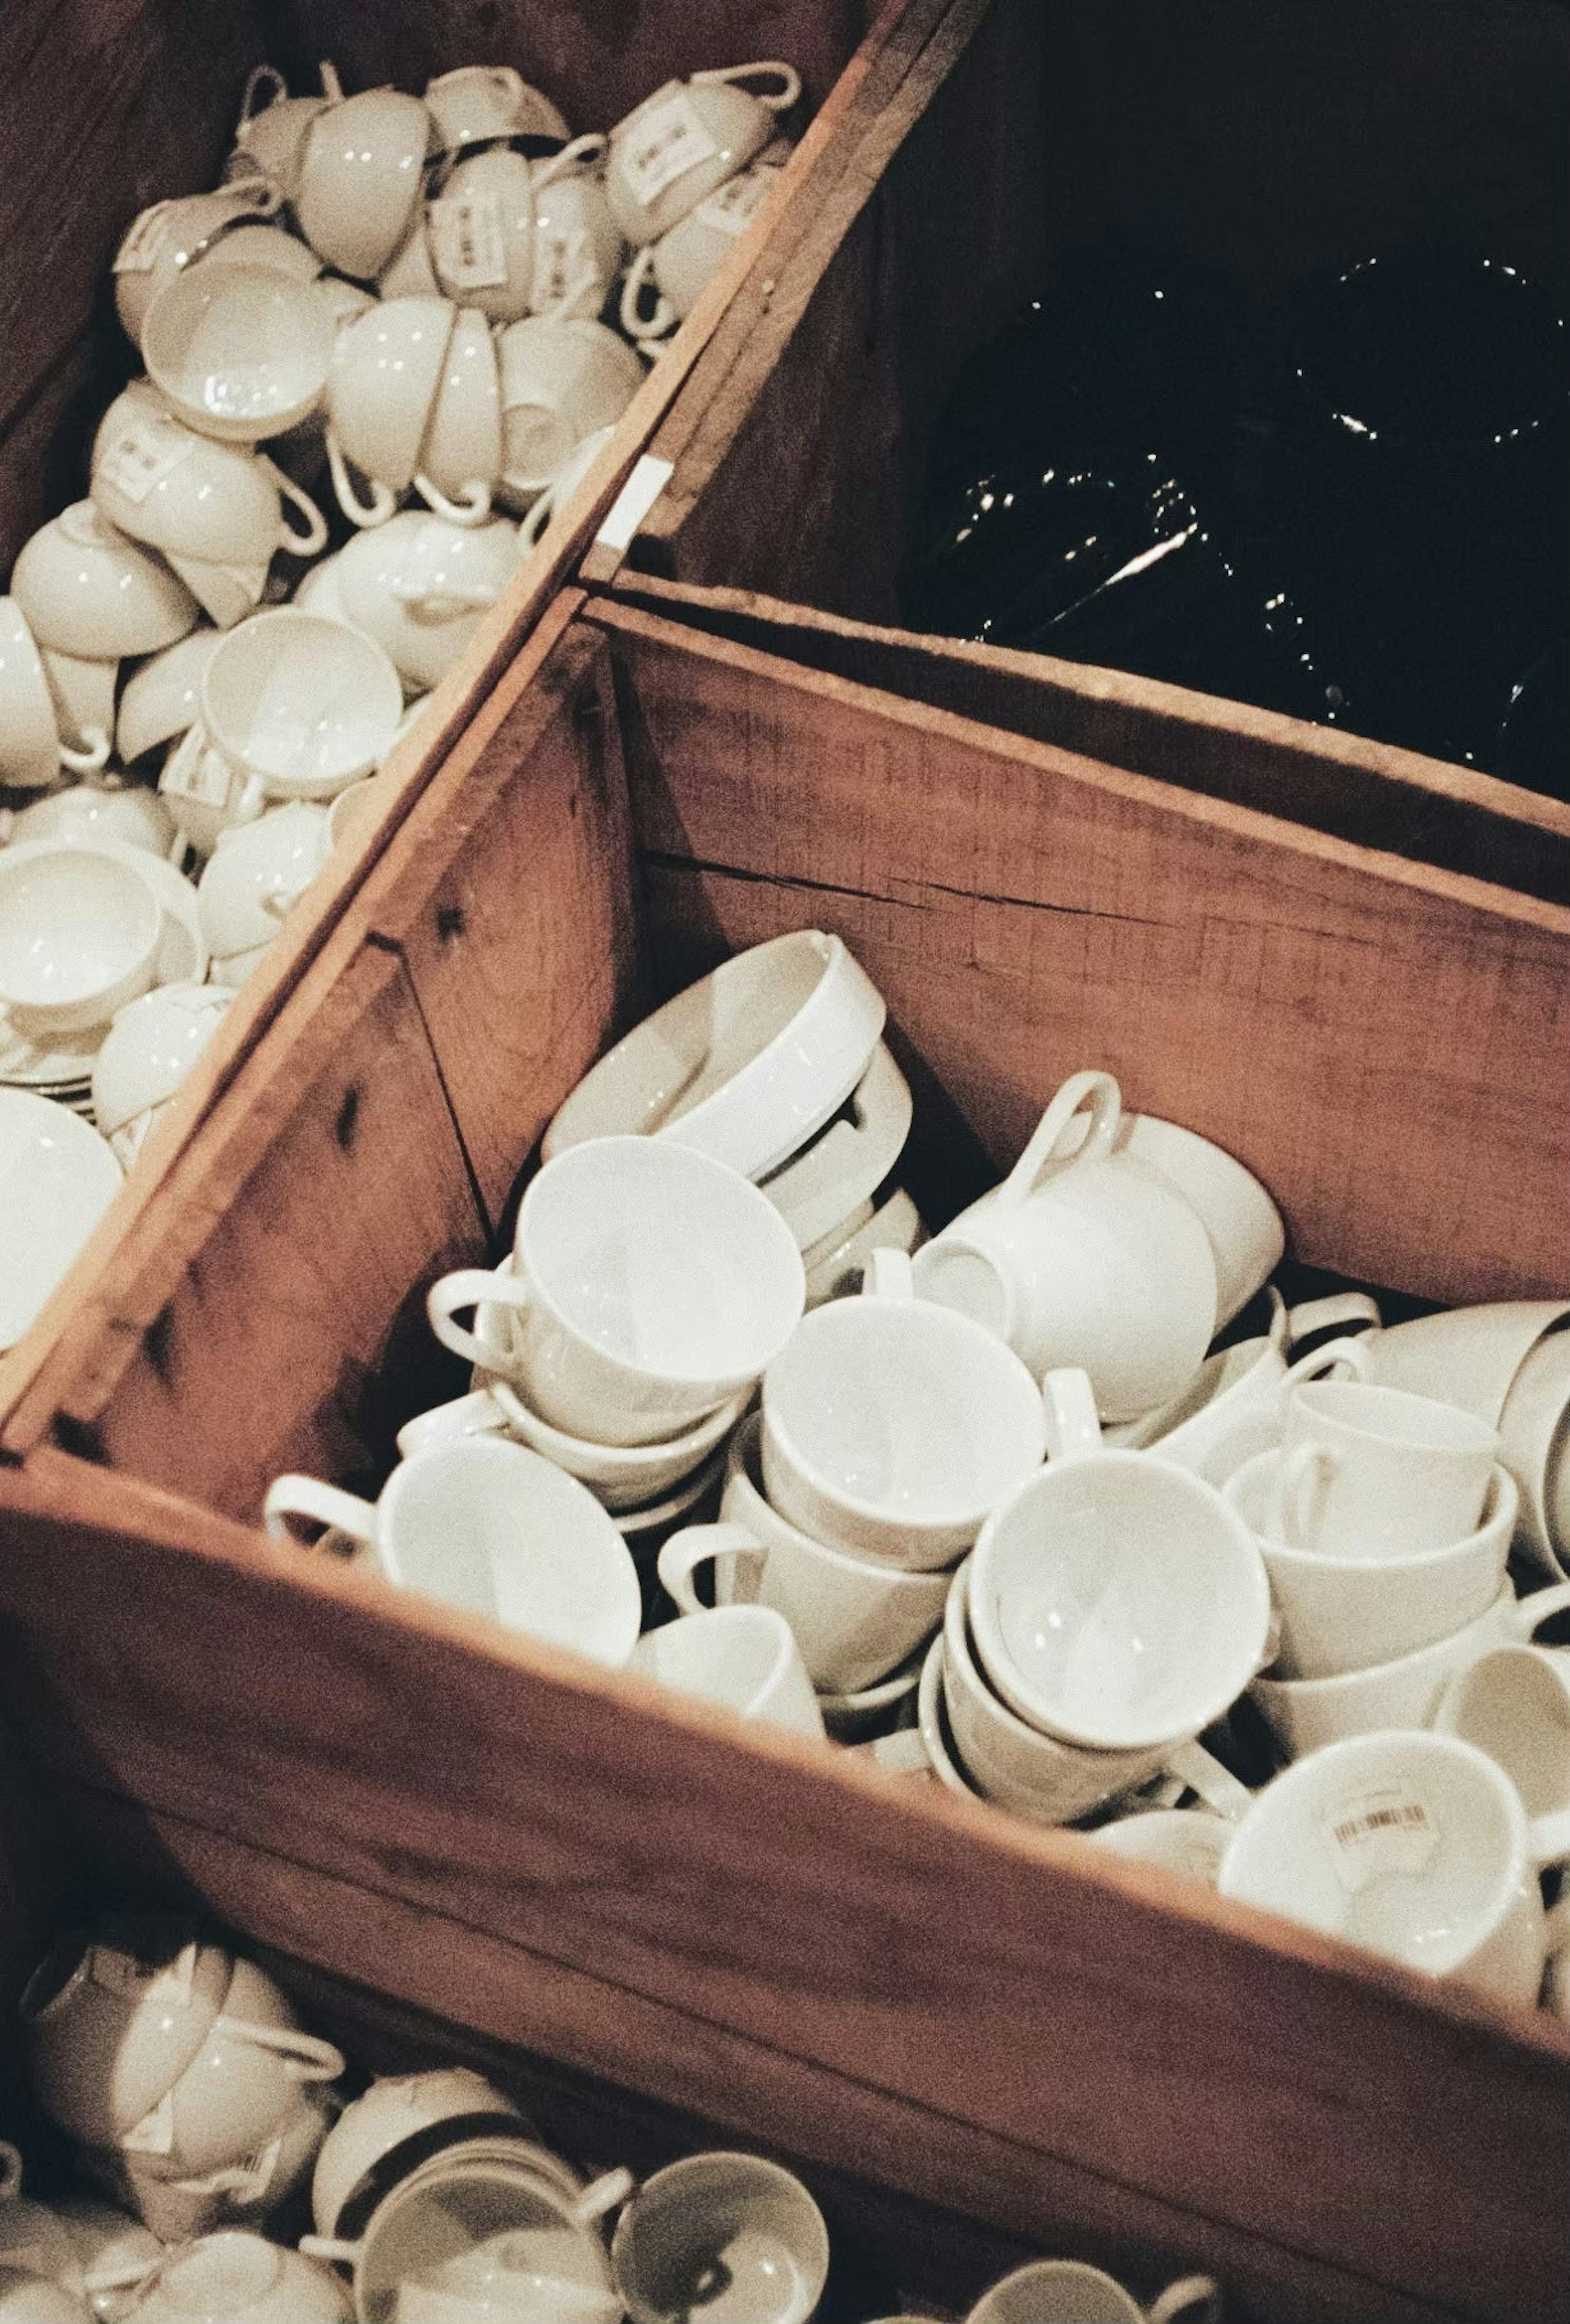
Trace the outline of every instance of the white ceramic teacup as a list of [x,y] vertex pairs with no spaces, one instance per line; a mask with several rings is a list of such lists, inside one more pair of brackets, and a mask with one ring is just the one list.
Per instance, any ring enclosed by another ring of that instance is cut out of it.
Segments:
[[1507,1471],[1496,1466],[1481,1526],[1460,1540],[1436,1549],[1343,1557],[1290,1547],[1270,1539],[1266,1531],[1269,1493],[1277,1456],[1267,1452],[1246,1462],[1225,1484],[1224,1498],[1253,1533],[1268,1569],[1281,1625],[1277,1676],[1319,1679],[1392,1662],[1455,1634],[1482,1614],[1498,1596],[1519,1509],[1519,1493]]
[[416,491],[434,512],[455,526],[482,525],[490,514],[492,495],[502,472],[503,452],[500,374],[494,341],[485,314],[476,309],[460,309],[454,324],[415,478]]
[[54,2200],[53,2213],[72,2246],[83,2294],[100,2324],[119,2324],[139,2291],[163,2259],[164,2246],[150,2229],[122,2209],[91,2196],[69,2195]]
[[1157,1809],[1122,1816],[1087,1834],[1093,1844],[1126,1859],[1145,1863],[1197,1880],[1214,1888],[1235,1824],[1207,1808]]
[[1537,1999],[1547,1947],[1544,1914],[1529,1846],[1527,1813],[1512,1783],[1485,1753],[1450,1736],[1403,1731],[1352,1737],[1298,1760],[1261,1792],[1234,1834],[1221,1868],[1220,1892],[1370,1948],[1430,1977],[1444,1977],[1499,2001],[1527,2007]]
[[373,281],[402,242],[423,189],[423,174],[432,132],[432,120],[420,99],[384,88],[328,105],[308,123],[300,150],[298,189],[292,198],[301,233],[323,259],[343,274],[360,281]]
[[251,443],[288,431],[312,413],[323,399],[335,335],[332,319],[309,284],[268,266],[237,263],[185,269],[152,300],[143,326],[143,343],[148,374],[177,417],[199,432],[228,441]]
[[261,177],[274,186],[281,196],[292,201],[298,191],[301,151],[307,131],[328,101],[327,97],[291,97],[282,74],[269,64],[254,67],[246,81],[225,178],[230,180]]
[[532,166],[535,225],[530,300],[531,311],[591,318],[599,316],[622,263],[624,248],[621,231],[612,212],[598,165],[605,141],[580,139]]
[[1336,1557],[1384,1556],[1439,1547],[1467,1536],[1478,1525],[1500,1444],[1492,1428],[1454,1406],[1355,1379],[1299,1382],[1287,1399],[1282,1447],[1270,1460],[1265,1527],[1270,1540]]
[[201,682],[202,733],[233,771],[274,798],[326,799],[374,770],[392,742],[404,706],[397,671],[375,641],[325,617],[283,607],[263,611],[226,633],[208,661]]
[[134,1921],[105,1923],[94,1932],[67,1933],[28,1979],[18,2006],[24,2054],[32,2091],[50,2118],[89,2147],[109,2148],[160,2099],[197,2055],[220,2013],[235,1964],[225,1949],[198,1941],[178,1923]]
[[1520,1487],[1521,1519],[1519,1536],[1521,1547],[1550,1579],[1570,1579],[1570,1330],[1561,1325],[1547,1331],[1528,1351],[1510,1388],[1500,1419],[1501,1457]]
[[864,1296],[823,1306],[808,1316],[764,1375],[762,1467],[769,1500],[801,1531],[861,1556],[927,1570],[949,1563],[974,1541],[987,1516],[1041,1462],[1048,1435],[1039,1389],[1006,1345],[969,1319],[913,1296],[910,1261],[902,1252],[876,1252]]
[[1528,1842],[1538,1866],[1570,1860],[1570,1653],[1522,1643],[1491,1648],[1450,1682],[1433,1718],[1433,1730],[1472,1743],[1493,1759],[1514,1784],[1528,1816]]
[[293,800],[271,810],[256,821],[221,832],[198,884],[198,904],[202,931],[215,961],[265,945],[278,934],[284,918],[325,864],[331,848],[326,808],[307,800]]
[[[1058,1090],[1008,1179],[934,1238],[915,1263],[919,1295],[966,1314],[1007,1342],[1037,1376],[1060,1367],[1082,1367],[1091,1377],[1101,1415],[1111,1421],[1131,1419],[1178,1395],[1196,1372],[1215,1330],[1217,1312],[1215,1266],[1206,1231],[1188,1202],[1131,1156],[1113,1150],[1122,1117],[1119,1086],[1108,1074],[1076,1073]],[[1062,1134],[1088,1100],[1092,1123],[1076,1153],[1060,1151]]]
[[105,521],[90,499],[73,503],[29,539],[18,555],[12,576],[12,595],[38,646],[104,659],[153,653],[186,636],[198,624],[199,606],[189,590],[168,567]]
[[629,1667],[662,1685],[721,1704],[745,1719],[758,1719],[820,1738],[825,1730],[815,1692],[790,1624],[771,1608],[756,1604],[734,1604],[690,1612],[644,1634],[636,1646]]
[[156,203],[140,213],[123,237],[113,263],[115,296],[120,320],[131,339],[139,346],[146,316],[156,296],[184,270],[204,255],[226,230],[245,221],[270,218],[279,211],[283,195],[263,174],[249,165],[244,174],[215,191]]
[[1528,1353],[1546,1333],[1570,1315],[1570,1305],[1561,1301],[1522,1301],[1483,1304],[1441,1311],[1368,1334],[1371,1380],[1459,1406],[1492,1426],[1498,1427],[1512,1386]]
[[1171,2283],[1145,2309],[1113,2278],[1082,2262],[1057,2259],[1030,2263],[999,2280],[970,2311],[964,2324],[1221,2324],[1222,2296],[1219,2285],[1209,2276],[1185,2277]]
[[94,1060],[91,1085],[94,1118],[101,1134],[112,1140],[131,1123],[162,1107],[171,1098],[215,1034],[233,996],[224,987],[189,982],[164,985],[132,1001],[117,1013]]
[[[988,1517],[969,1568],[969,1615],[978,1659],[992,1687],[1024,1722],[1085,1749],[1133,1752],[1196,1735],[1228,1710],[1270,1655],[1271,1626],[1270,1588],[1258,1546],[1239,1516],[1202,1480],[1150,1454],[1081,1447],[1095,1423],[1088,1383],[1079,1375],[1077,1439],[1056,1443],[1049,1463]],[[1048,1388],[1064,1394],[1076,1379],[1049,1376]]]
[[566,140],[570,136],[566,121],[548,98],[509,66],[470,65],[449,71],[428,82],[423,98],[435,124],[435,142],[438,152],[454,152],[476,143],[518,136]]
[[123,1005],[148,990],[155,981],[163,917],[152,887],[135,870],[135,852],[115,853],[90,844],[41,844],[0,852],[0,1004],[24,1014],[30,1034],[59,1035],[105,1025]]
[[687,1615],[702,1610],[692,1577],[704,1564],[714,1563],[716,1604],[759,1603],[778,1611],[791,1626],[815,1686],[850,1694],[875,1684],[908,1658],[940,1621],[949,1579],[946,1572],[909,1572],[861,1558],[804,1533],[773,1509],[761,1488],[760,1422],[755,1416],[742,1424],[731,1444],[719,1524],[688,1527],[670,1536],[660,1552],[659,1572],[664,1587]]
[[106,771],[102,779],[88,779],[60,790],[47,793],[19,810],[0,812],[0,844],[20,845],[41,841],[125,844],[168,862],[175,838],[173,822],[153,788]]
[[[438,199],[427,205],[427,236],[438,281],[446,294],[483,313],[492,323],[513,322],[530,312],[535,254],[536,223],[533,168],[522,154],[505,148],[491,147],[459,159]],[[603,149],[603,140],[574,141],[587,152]]]
[[0,596],[0,787],[44,789],[58,780],[63,764],[75,773],[96,772],[106,763],[109,747],[107,732],[101,728],[79,747],[61,739],[60,719],[42,652],[15,596]]
[[[371,2208],[390,2185],[424,2163],[443,2146],[489,2130],[525,2135],[531,2127],[514,2103],[497,2087],[471,2069],[451,2067],[398,2077],[380,2077],[338,2116],[317,2157],[311,2186],[311,2209],[316,2230],[320,2236],[357,2235]],[[564,2164],[565,2183],[577,2184]]]
[[1293,1758],[1357,1732],[1428,1728],[1449,1683],[1495,1647],[1527,1643],[1542,1622],[1570,1605],[1570,1583],[1518,1599],[1507,1579],[1486,1611],[1449,1635],[1390,1661],[1324,1677],[1293,1679],[1268,1672],[1256,1680],[1250,1691],[1286,1754]]
[[409,511],[394,516],[383,526],[356,533],[331,561],[338,603],[346,620],[376,641],[392,660],[407,689],[417,693],[434,686],[470,641],[485,613],[505,589],[516,570],[520,551],[518,527],[503,519],[462,525],[424,512]]
[[354,2311],[342,2286],[329,2273],[303,2257],[245,2229],[224,2228],[181,2246],[167,2256],[148,2282],[133,2312],[136,2324],[346,2324]]
[[374,1505],[315,1480],[290,1475],[276,1480],[264,1498],[263,1520],[273,1537],[288,1537],[291,1516],[334,1526],[373,1549],[375,1564],[388,1581],[614,1667],[626,1664],[639,1634],[642,1603],[637,1573],[621,1535],[587,1489],[532,1452],[493,1436],[475,1436],[439,1444],[399,1464]]
[[[799,77],[787,63],[762,62],[697,72],[687,81],[666,81],[612,130],[605,177],[611,207],[626,241],[635,247],[652,242],[762,152],[776,134],[777,116],[790,110],[800,95]],[[737,84],[762,75],[774,79],[778,86],[754,94]]]
[[[602,1444],[651,1443],[679,1434],[754,1381],[789,1338],[803,1311],[806,1282],[796,1244],[777,1212],[745,1178],[708,1157],[650,1138],[594,1139],[546,1163],[522,1197],[514,1240],[515,1273],[467,1269],[441,1279],[429,1294],[428,1311],[439,1340],[471,1362],[512,1379],[533,1410],[559,1429]],[[457,1313],[486,1300],[516,1311],[512,1349],[503,1360],[455,1320]]]
[[793,2174],[761,2157],[717,2151],[692,2155],[652,2174],[623,2209],[611,2246],[615,2289],[633,2324],[676,2324],[714,2300],[711,2288],[723,2273],[727,2283],[723,2310],[730,2324],[806,2324],[818,2304],[827,2275],[829,2247],[826,2223],[808,2190]]
[[[752,223],[777,182],[780,164],[761,158],[734,176],[679,220],[655,243],[639,251],[624,279],[618,312],[623,331],[637,340],[662,337],[685,318]],[[645,292],[654,292],[653,306],[644,307]]]
[[645,375],[643,364],[622,338],[600,322],[570,315],[530,315],[504,327],[498,338],[503,412],[503,479],[505,497],[525,505],[553,483],[585,438],[614,424],[632,401]]
[[[271,558],[282,549],[303,556],[317,555],[327,544],[326,526],[313,501],[266,457],[243,443],[222,442],[197,432],[169,410],[148,381],[134,382],[111,406],[94,438],[91,496],[105,518],[123,533],[162,552],[177,568],[256,568],[263,577],[247,595],[256,603]],[[227,626],[236,614],[212,599],[212,589],[191,584],[219,626]],[[285,502],[300,515],[302,530],[295,530],[285,512]]]
[[[397,507],[397,495],[412,486],[458,310],[449,298],[431,296],[403,296],[383,300],[344,324],[336,337],[328,383],[328,455],[336,494],[343,513],[358,526],[385,522]],[[371,484],[368,497],[361,500],[347,472],[350,461]]]

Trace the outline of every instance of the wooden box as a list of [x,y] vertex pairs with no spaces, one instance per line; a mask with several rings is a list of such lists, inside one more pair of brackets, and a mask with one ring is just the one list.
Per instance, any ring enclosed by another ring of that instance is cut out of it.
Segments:
[[648,576],[694,618],[804,659],[1137,770],[1560,901],[1570,898],[1570,806],[1409,752],[1138,678],[1038,656],[907,635],[897,630],[900,576],[914,549],[938,412],[961,365],[1073,254],[1122,243],[1200,263],[1272,300],[1325,265],[1434,244],[1499,252],[1570,298],[1570,20],[1556,0],[1336,0],[1308,9],[1279,0],[1184,0],[1156,9],[1128,0],[956,0],[807,226],[766,254],[657,429],[650,449],[674,470],[626,551],[591,550],[585,576],[636,590]]
[[497,1249],[543,1123],[632,1013],[736,946],[802,925],[840,932],[880,983],[919,1106],[910,1170],[936,1219],[1017,1151],[1048,1091],[1076,1065],[1110,1065],[1131,1103],[1194,1125],[1241,1155],[1282,1203],[1298,1259],[1438,1300],[1563,1293],[1568,1284],[1565,909],[899,698],[617,603],[567,594],[439,770],[10,1413],[0,1473],[0,1689],[67,1831],[197,1889],[221,1918],[310,1966],[1027,2238],[1168,2269],[1213,2267],[1258,2319],[1550,2319],[1570,2296],[1570,2029],[1473,2003],[1332,1942],[783,1734],[771,1736],[420,1600],[254,1528],[267,1479],[289,1467],[374,1489],[401,1420],[460,1385],[432,1356],[422,1292],[436,1272]]

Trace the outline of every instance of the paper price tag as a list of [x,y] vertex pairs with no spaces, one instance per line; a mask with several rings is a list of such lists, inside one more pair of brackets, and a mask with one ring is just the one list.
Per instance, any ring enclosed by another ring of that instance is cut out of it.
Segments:
[[124,239],[113,263],[113,272],[117,274],[151,272],[155,264],[167,235],[172,202],[166,200],[150,207],[136,219]]
[[1406,1780],[1396,1780],[1344,1794],[1320,1808],[1317,1818],[1329,1847],[1338,1878],[1349,1893],[1358,1893],[1376,1878],[1392,1874],[1417,1877],[1426,1868],[1440,1844],[1438,1820],[1422,1795]]
[[582,226],[568,228],[542,218],[537,222],[535,262],[531,304],[536,312],[554,308],[566,299],[569,291],[599,283],[589,235]]
[[108,486],[134,503],[139,503],[194,451],[194,440],[171,416],[149,410],[130,416],[104,446],[95,464],[95,472]]
[[503,230],[499,197],[482,191],[445,198],[428,206],[428,221],[437,270],[451,289],[472,290],[505,285],[508,279]]
[[200,724],[190,728],[163,766],[157,787],[162,794],[221,808],[229,805],[234,775],[225,761],[209,745]]
[[706,225],[729,236],[739,237],[755,215],[775,182],[775,172],[771,170],[743,172],[731,180],[697,207],[696,216]]
[[634,199],[644,206],[651,205],[664,189],[695,166],[716,157],[720,150],[687,93],[680,90],[651,111],[619,142],[614,159]]

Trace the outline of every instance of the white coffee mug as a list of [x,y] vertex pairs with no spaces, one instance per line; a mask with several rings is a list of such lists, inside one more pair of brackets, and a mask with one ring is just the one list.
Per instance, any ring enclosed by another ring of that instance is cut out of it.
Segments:
[[[1112,1421],[1133,1418],[1178,1394],[1197,1370],[1215,1330],[1217,1313],[1215,1264],[1204,1226],[1184,1197],[1128,1155],[1113,1151],[1122,1116],[1119,1084],[1106,1073],[1076,1073],[1060,1087],[1008,1179],[933,1239],[915,1263],[919,1295],[964,1312],[1005,1341],[1038,1377],[1053,1368],[1080,1367],[1090,1374],[1102,1416]],[[1088,1100],[1092,1123],[1076,1154],[1060,1152],[1062,1134]]]
[[1270,1468],[1265,1527],[1270,1540],[1336,1557],[1377,1556],[1436,1548],[1461,1540],[1476,1529],[1500,1447],[1496,1432],[1457,1406],[1354,1379],[1301,1382],[1287,1399],[1282,1449]]
[[245,2230],[223,2229],[186,2244],[169,2255],[150,2280],[133,2311],[138,2324],[345,2324],[354,2312],[342,2287],[331,2274],[298,2255]]
[[805,1735],[822,1738],[825,1729],[812,1684],[789,1622],[770,1607],[755,1604],[733,1604],[689,1612],[643,1635],[635,1647],[629,1667],[661,1685],[725,1706],[742,1717],[776,1723]]
[[1275,1912],[1501,2002],[1528,2007],[1538,1997],[1547,1938],[1524,1808],[1512,1783],[1484,1752],[1451,1736],[1402,1731],[1353,1737],[1298,1760],[1261,1792],[1233,1836],[1217,1884],[1224,1895]]
[[1515,1784],[1528,1815],[1528,1842],[1538,1867],[1570,1860],[1570,1652],[1517,1643],[1491,1649],[1451,1681],[1434,1716],[1434,1730],[1472,1743],[1493,1759]]

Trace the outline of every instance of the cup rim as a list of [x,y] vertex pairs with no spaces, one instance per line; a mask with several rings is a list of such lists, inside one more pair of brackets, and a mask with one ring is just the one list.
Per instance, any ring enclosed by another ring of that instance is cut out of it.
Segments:
[[911,1568],[885,1558],[858,1553],[836,1543],[825,1542],[799,1526],[777,1508],[752,1475],[750,1464],[753,1446],[761,1459],[763,1417],[762,1411],[745,1413],[735,1427],[726,1455],[725,1481],[727,1496],[734,1483],[739,1498],[744,1497],[743,1522],[754,1507],[766,1513],[768,1533],[780,1535],[790,1546],[854,1578],[892,1586],[907,1584],[914,1594],[924,1595],[935,1582],[950,1580],[947,1568]]
[[1468,1535],[1435,1547],[1375,1556],[1347,1556],[1280,1543],[1256,1531],[1241,1506],[1245,1480],[1258,1480],[1267,1464],[1280,1459],[1283,1448],[1277,1446],[1249,1457],[1221,1489],[1224,1499],[1251,1534],[1268,1566],[1278,1563],[1288,1570],[1324,1568],[1371,1572],[1424,1572],[1454,1559],[1458,1564],[1487,1545],[1499,1532],[1513,1535],[1522,1498],[1513,1475],[1497,1458],[1492,1464],[1482,1519]]

